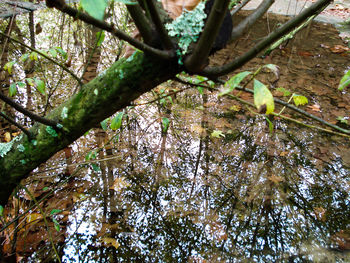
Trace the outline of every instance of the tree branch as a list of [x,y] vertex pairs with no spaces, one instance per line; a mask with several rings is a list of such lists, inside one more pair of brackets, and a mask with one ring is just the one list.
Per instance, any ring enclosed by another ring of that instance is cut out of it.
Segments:
[[185,65],[187,69],[191,72],[198,72],[205,63],[209,55],[211,49],[216,39],[218,32],[219,32],[230,2],[229,0],[216,0],[213,5],[203,31],[195,48],[193,52],[185,61]]
[[290,20],[270,34],[244,54],[229,63],[222,66],[216,67],[208,67],[203,70],[199,74],[213,79],[218,77],[229,73],[237,69],[258,55],[262,51],[274,42],[283,36],[291,31],[296,27],[303,23],[306,19],[315,14],[319,13],[324,8],[332,2],[332,0],[320,0],[313,4],[308,8],[304,10],[298,15],[294,18]]
[[46,0],[47,6],[50,7],[54,7],[62,12],[67,14],[72,17],[76,19],[80,19],[80,20],[99,28],[102,29],[127,42],[136,48],[154,57],[167,60],[173,58],[174,56],[172,52],[160,50],[152,47],[131,37],[124,32],[115,28],[114,26],[103,21],[97,19],[85,13],[83,13],[74,8],[71,7],[64,2],[64,0]]
[[148,44],[152,43],[153,35],[149,21],[145,15],[144,14],[142,8],[138,5],[127,5],[128,12],[129,12],[135,24],[143,39],[146,44]]
[[256,9],[256,10],[242,21],[232,30],[230,43],[234,41],[243,34],[245,30],[253,25],[257,20],[263,16],[270,7],[275,1],[276,0],[264,0]]
[[153,0],[146,0],[147,4],[153,23],[154,23],[156,32],[159,34],[160,39],[163,46],[166,50],[173,50],[174,48],[174,46],[161,20],[157,9]]

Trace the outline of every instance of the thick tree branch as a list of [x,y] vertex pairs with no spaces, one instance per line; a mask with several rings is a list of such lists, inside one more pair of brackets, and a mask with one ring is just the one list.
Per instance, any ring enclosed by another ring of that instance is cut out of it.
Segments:
[[317,14],[323,10],[327,6],[333,1],[331,0],[320,0],[313,4],[308,8],[304,10],[298,15],[294,18],[290,20],[270,34],[244,54],[229,63],[222,66],[216,67],[208,67],[198,74],[214,79],[218,77],[229,73],[237,69],[258,55],[262,51],[274,42],[288,33],[301,24],[312,15]]
[[174,57],[174,53],[173,55],[172,52],[159,50],[148,45],[131,37],[124,32],[117,29],[112,25],[105,22],[97,19],[85,13],[83,13],[76,9],[69,6],[69,5],[65,4],[64,0],[47,0],[46,2],[48,7],[54,7],[62,12],[67,14],[72,17],[79,19],[98,28],[102,29],[127,42],[136,48],[146,53],[151,56],[163,59],[170,59]]
[[191,72],[198,72],[203,66],[206,62],[209,55],[211,49],[216,39],[218,33],[224,20],[228,7],[230,0],[216,0],[214,3],[203,31],[195,48],[193,52],[185,61],[185,67]]
[[151,26],[147,18],[144,14],[142,8],[138,5],[127,5],[127,8],[135,24],[143,39],[146,44],[148,44],[152,43],[153,37]]
[[276,0],[264,0],[257,8],[254,12],[247,17],[241,22],[240,21],[239,25],[235,26],[231,34],[231,42],[235,41],[235,40],[243,34],[246,29],[251,27],[257,20],[263,16],[270,7],[275,1]]
[[48,119],[45,118],[35,114],[22,107],[22,106],[14,101],[13,100],[2,93],[0,91],[0,99],[26,116],[27,116],[33,120],[34,120],[45,125],[54,127],[55,129],[59,127],[57,127],[58,122]]
[[[46,118],[57,121],[63,125],[63,129],[56,131],[56,134],[45,126],[37,123],[29,130],[33,138],[38,143],[34,144],[25,137],[14,143],[12,150],[0,159],[0,205],[6,204],[8,198],[12,191],[24,177],[28,175],[32,170],[45,161],[58,151],[66,147],[92,128],[109,116],[128,105],[142,94],[179,73],[181,69],[177,65],[177,59],[171,61],[153,58],[140,52],[135,52],[132,57],[125,59],[120,59],[100,76],[88,83],[84,85],[84,88],[71,98],[48,114]],[[20,143],[26,150],[22,152],[16,149]]]
[[162,22],[156,6],[153,0],[146,0],[147,4],[153,23],[154,23],[156,32],[159,34],[160,39],[163,46],[166,50],[173,50],[174,46]]

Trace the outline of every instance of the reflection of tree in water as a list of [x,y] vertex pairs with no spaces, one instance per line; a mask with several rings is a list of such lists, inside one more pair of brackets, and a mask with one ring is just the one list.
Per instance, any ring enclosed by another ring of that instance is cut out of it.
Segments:
[[[189,111],[181,109],[180,104],[172,107],[171,125],[167,133],[161,133],[158,123],[152,127],[147,126],[147,132],[140,126],[148,120],[133,121],[123,133],[119,142],[112,151],[119,161],[108,161],[102,168],[103,189],[96,190],[98,203],[103,202],[103,211],[101,215],[94,215],[95,225],[102,225],[97,236],[115,239],[119,243],[118,250],[114,246],[93,249],[93,243],[99,239],[92,235],[88,247],[80,246],[80,253],[89,255],[95,250],[94,257],[107,260],[135,262],[205,262],[243,262],[247,261],[268,262],[331,262],[345,257],[349,247],[349,206],[347,170],[338,159],[321,165],[314,157],[317,146],[311,130],[303,130],[298,127],[285,129],[282,122],[274,135],[265,134],[265,122],[258,119],[251,119],[245,124],[236,118],[226,119],[226,138],[213,138],[210,134],[221,117],[207,109]],[[111,190],[110,186],[116,179],[121,188]],[[194,129],[191,125],[199,122],[203,129]],[[204,106],[210,99],[210,95],[204,95]],[[182,122],[185,113],[187,122]],[[122,188],[125,182],[130,186]]]

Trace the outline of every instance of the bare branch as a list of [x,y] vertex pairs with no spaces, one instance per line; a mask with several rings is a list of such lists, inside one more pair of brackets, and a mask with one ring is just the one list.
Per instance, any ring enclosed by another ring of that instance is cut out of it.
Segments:
[[58,122],[42,117],[31,112],[24,108],[19,104],[14,101],[13,100],[2,93],[0,91],[0,99],[26,116],[27,116],[33,120],[48,126],[51,126],[56,129],[57,127]]
[[76,9],[69,6],[69,5],[65,4],[64,0],[47,0],[46,2],[48,7],[54,7],[62,12],[67,14],[72,17],[76,19],[80,19],[80,20],[111,33],[118,38],[127,42],[136,48],[154,57],[162,59],[170,59],[174,57],[174,53],[173,55],[172,52],[160,50],[152,47],[144,43],[133,38],[124,32],[115,28],[114,26],[103,21],[97,19],[85,13],[83,13]]
[[144,14],[142,8],[138,5],[127,5],[127,8],[135,24],[143,39],[146,44],[148,44],[152,43],[153,36],[150,24],[147,18]]
[[161,42],[163,46],[166,50],[173,50],[174,47],[170,37],[169,36],[161,20],[156,6],[153,0],[147,0],[147,5],[153,22],[155,26],[155,30],[156,30],[160,37]]
[[243,20],[240,24],[235,27],[234,28],[231,34],[231,38],[230,42],[234,41],[243,34],[246,29],[251,27],[257,20],[263,16],[270,7],[275,1],[276,0],[264,0],[256,9],[255,11]]
[[313,4],[308,8],[304,10],[298,15],[294,18],[290,20],[280,27],[271,33],[262,40],[248,51],[239,57],[235,59],[229,63],[222,66],[216,67],[208,67],[198,74],[212,78],[216,78],[223,75],[227,74],[239,68],[259,54],[262,51],[277,40],[294,29],[296,27],[303,23],[307,19],[311,16],[317,14],[323,10],[327,6],[333,1],[331,0],[320,0]]
[[192,72],[198,72],[205,63],[212,47],[216,39],[218,32],[219,32],[230,2],[229,0],[216,0],[214,3],[203,31],[197,44],[193,52],[185,61],[185,65],[188,70]]

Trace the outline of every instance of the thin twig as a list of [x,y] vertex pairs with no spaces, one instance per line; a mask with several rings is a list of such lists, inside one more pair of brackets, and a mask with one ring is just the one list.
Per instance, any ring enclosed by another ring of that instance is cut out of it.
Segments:
[[0,112],[0,116],[7,120],[10,123],[14,125],[25,133],[29,139],[30,140],[32,136],[30,132],[25,128],[21,125],[8,116],[2,112]]
[[52,126],[54,129],[58,128],[57,126],[58,122],[42,117],[36,114],[31,112],[24,108],[13,100],[2,93],[0,91],[0,99],[4,101],[6,103],[14,108],[18,111],[32,119],[38,122],[48,126]]

